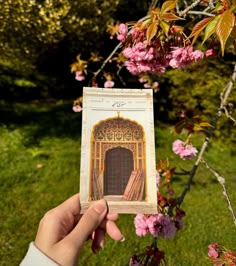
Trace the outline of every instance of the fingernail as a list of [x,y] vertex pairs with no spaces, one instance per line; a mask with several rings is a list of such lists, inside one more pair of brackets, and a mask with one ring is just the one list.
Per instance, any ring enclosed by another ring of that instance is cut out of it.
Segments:
[[104,247],[104,241],[105,240],[101,241],[100,245],[100,249],[102,249],[103,251]]
[[92,250],[94,254],[98,254],[100,250],[101,249],[97,247],[93,247]]
[[120,241],[120,242],[124,242],[125,241],[125,237],[123,235],[122,238]]
[[107,204],[105,200],[103,199],[99,200],[99,201],[95,203],[94,208],[94,210],[99,214],[103,214],[106,210],[107,212]]

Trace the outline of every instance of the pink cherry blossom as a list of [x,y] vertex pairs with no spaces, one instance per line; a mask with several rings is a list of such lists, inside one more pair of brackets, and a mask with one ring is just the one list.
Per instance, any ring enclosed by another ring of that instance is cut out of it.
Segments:
[[126,24],[122,23],[119,25],[119,33],[117,37],[117,38],[119,41],[124,42],[126,38],[127,32],[128,34],[128,29]]
[[167,238],[169,239],[174,237],[176,233],[176,227],[174,222],[170,216],[169,215],[165,215],[163,220],[162,223],[163,228],[162,229],[161,236],[165,237],[163,238]]
[[158,237],[156,236],[160,235],[162,228],[162,218],[164,215],[160,213],[156,215],[152,215],[148,218],[147,222],[148,228],[151,234],[155,237]]
[[175,140],[172,145],[172,149],[174,153],[180,156],[180,158],[184,160],[191,159],[195,156],[196,156],[197,152],[198,152],[196,148],[191,145],[193,144],[185,144],[183,141],[179,140]]
[[124,42],[126,38],[125,37],[124,35],[119,34],[117,37],[117,38],[120,42]]
[[158,88],[159,84],[156,80],[154,83],[153,81],[152,88]]
[[114,81],[110,80],[108,80],[104,83],[104,87],[107,88],[112,88],[114,85],[115,84]]
[[180,155],[180,158],[184,160],[192,159],[195,155],[196,157],[197,152],[198,152],[196,148],[191,145],[193,144],[188,144],[184,146],[184,149]]
[[83,81],[85,78],[82,72],[83,71],[78,71],[75,73],[75,76],[76,74],[75,79],[79,81]]
[[138,69],[135,63],[131,61],[126,61],[125,63],[125,67],[126,66],[128,71],[132,73],[134,75],[138,75],[139,73]]
[[181,154],[184,149],[184,145],[183,141],[177,139],[177,140],[174,141],[172,145],[172,149],[174,153],[179,155],[180,154]]
[[177,229],[176,231],[175,223],[169,215],[165,215],[161,213],[160,213],[156,215],[152,215],[148,218],[147,223],[148,227],[150,232],[154,237],[161,236],[165,238],[171,238],[175,236]]
[[123,55],[128,58],[132,58],[133,54],[134,53],[132,48],[128,47],[123,50]]
[[81,112],[82,111],[82,107],[78,105],[74,105],[72,108],[74,112]]
[[172,51],[171,53],[172,55],[169,64],[172,68],[183,68],[193,62],[197,62],[198,61],[204,57],[204,53],[199,50],[197,50],[193,51],[193,47],[191,46],[187,46],[189,47],[172,47]]
[[144,88],[151,88],[151,85],[148,83],[146,83],[142,86],[144,86]]
[[134,222],[136,230],[136,234],[139,236],[145,236],[149,231],[147,223],[148,218],[145,215],[141,214],[137,214],[134,220]]
[[198,50],[195,51],[191,53],[193,54],[191,55],[194,61],[196,62],[203,58],[204,57],[204,53],[202,51]]
[[209,248],[208,252],[208,256],[211,258],[216,259],[219,255],[216,249],[214,249],[216,248],[212,246],[211,248],[211,245],[209,245],[208,248]]
[[122,23],[119,25],[119,33],[123,35],[126,35],[128,32],[128,28],[126,24]]
[[137,75],[145,73],[155,74],[160,73],[164,73],[169,63],[169,60],[167,56],[163,53],[158,52],[156,48],[156,42],[149,44],[148,45],[147,41],[142,42],[140,41],[136,43],[131,47],[126,47],[123,51],[123,55],[128,59],[125,63],[125,65],[130,72],[134,75]]
[[214,50],[212,49],[208,49],[205,53],[206,58],[207,57],[214,56]]

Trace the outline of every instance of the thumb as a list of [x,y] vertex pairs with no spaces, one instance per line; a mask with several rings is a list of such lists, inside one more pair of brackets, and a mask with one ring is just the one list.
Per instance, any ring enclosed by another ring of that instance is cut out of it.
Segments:
[[101,223],[104,219],[106,215],[108,210],[106,200],[102,199],[93,204],[88,210],[84,213],[79,222],[68,236],[66,238],[68,239],[65,241],[73,242],[74,247],[78,250],[78,252],[81,250],[84,244],[92,233]]

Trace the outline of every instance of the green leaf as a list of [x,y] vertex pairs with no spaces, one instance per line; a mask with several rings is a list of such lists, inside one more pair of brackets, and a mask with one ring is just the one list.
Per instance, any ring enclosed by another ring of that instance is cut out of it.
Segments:
[[206,27],[205,32],[204,38],[202,44],[208,39],[209,39],[211,35],[215,33],[215,27],[220,17],[221,16],[217,16],[215,17],[208,23]]
[[207,17],[209,18],[206,18],[197,23],[193,28],[191,33],[189,37],[189,38],[194,37],[193,42],[192,40],[192,44],[194,43],[200,34],[212,19],[212,17]]
[[155,21],[153,22],[149,25],[147,29],[146,36],[148,42],[152,40],[152,38],[156,35],[158,27],[158,23],[159,22]]
[[202,131],[203,129],[199,124],[195,124],[193,128],[194,133],[195,132]]
[[152,21],[149,17],[148,19],[144,20],[141,25],[141,29],[143,29],[147,27],[151,22]]
[[234,26],[235,22],[235,16],[230,9],[225,11],[220,16],[220,18],[217,23],[215,31],[218,38],[220,42],[221,46],[222,57],[223,55],[224,57],[224,51],[226,42]]
[[162,29],[165,35],[168,36],[169,29],[170,27],[169,23],[165,22],[167,21],[161,20],[160,22],[160,26]]
[[223,9],[223,7],[221,3],[219,1],[218,4],[217,2],[214,10],[217,12]]
[[162,6],[161,9],[161,13],[165,13],[169,11],[174,9],[176,5],[176,1],[165,1]]

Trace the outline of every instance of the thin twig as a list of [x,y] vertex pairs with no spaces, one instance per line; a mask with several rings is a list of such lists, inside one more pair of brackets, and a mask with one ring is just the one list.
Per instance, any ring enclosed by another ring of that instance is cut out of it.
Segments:
[[214,17],[215,15],[211,13],[204,11],[188,11],[188,14],[201,15],[209,16],[210,17]]
[[120,41],[110,54],[104,61],[100,68],[94,73],[93,78],[94,80],[98,75],[103,69],[109,61],[117,51],[122,45],[122,41],[121,43]]
[[235,125],[236,123],[236,119],[235,119],[231,116],[229,110],[228,112],[228,108],[224,107],[224,111],[227,118],[233,122]]
[[180,1],[176,0],[176,11],[179,15],[179,2]]
[[181,205],[188,191],[190,190],[192,182],[200,162],[202,159],[204,153],[209,144],[210,140],[211,139],[215,129],[218,121],[222,114],[222,112],[227,103],[227,101],[231,92],[236,79],[236,64],[235,64],[233,73],[231,78],[226,87],[225,87],[221,96],[221,103],[219,108],[211,124],[212,126],[209,131],[208,134],[203,143],[201,149],[189,175],[187,182],[183,190],[181,195],[177,198],[177,204]]
[[223,177],[211,167],[210,166],[202,157],[202,161],[204,165],[205,165],[207,169],[211,171],[217,179],[217,180],[222,187],[223,191],[223,194],[227,202],[230,213],[231,212],[234,224],[236,227],[236,218],[235,213],[232,206],[230,199],[225,183],[225,178]]
[[157,4],[158,0],[153,0],[150,6],[151,8],[155,8]]
[[236,64],[235,64],[233,73],[231,79],[225,88],[222,94],[221,95],[221,104],[220,108],[223,109],[227,106],[227,102],[230,94],[233,88],[234,82],[235,84],[236,76]]
[[202,0],[196,0],[196,1],[191,4],[191,5],[186,7],[184,10],[179,12],[179,16],[183,16],[187,14],[190,10],[197,6]]
[[[121,42],[120,41],[117,45],[105,60],[104,60],[102,65],[101,66],[93,75],[90,82],[88,83],[91,83],[91,81],[96,79],[96,78],[104,68],[106,65],[118,50],[122,47],[123,43]],[[148,18],[148,15],[145,16],[138,20],[138,22],[141,22]],[[156,1],[153,1],[153,3],[154,5]],[[129,30],[129,32],[128,35],[130,32]]]
[[122,66],[120,67],[119,67],[116,73],[117,76],[121,82],[124,87],[126,86],[126,83],[122,77],[120,73],[121,69],[122,71],[123,66]]

